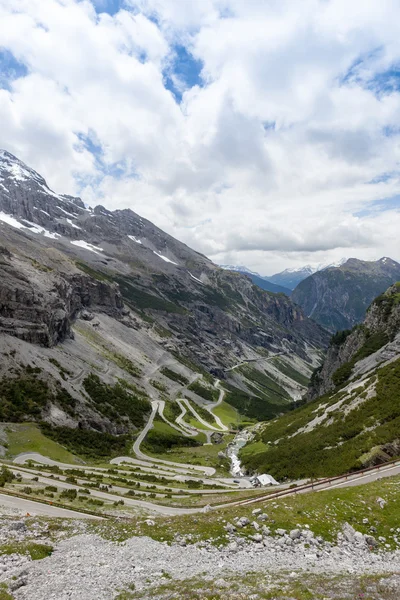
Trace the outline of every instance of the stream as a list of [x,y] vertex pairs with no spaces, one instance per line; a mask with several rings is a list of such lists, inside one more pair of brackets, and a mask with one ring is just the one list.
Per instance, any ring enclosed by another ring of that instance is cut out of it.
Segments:
[[229,445],[227,449],[227,455],[231,462],[231,469],[230,471],[233,476],[241,477],[245,475],[241,467],[241,463],[238,456],[240,449],[244,447],[248,441],[250,441],[254,436],[254,434],[247,430],[243,430],[236,435],[234,439]]

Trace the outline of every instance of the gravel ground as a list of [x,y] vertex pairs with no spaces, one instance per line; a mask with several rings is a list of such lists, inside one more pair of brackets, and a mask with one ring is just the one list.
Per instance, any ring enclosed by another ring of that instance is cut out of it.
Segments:
[[[109,600],[115,598],[120,590],[126,589],[134,584],[135,594],[145,590],[145,598],[153,597],[150,590],[166,581],[185,580],[204,575],[210,581],[218,581],[253,572],[270,573],[286,571],[294,573],[320,573],[328,575],[349,574],[370,574],[395,573],[400,571],[400,552],[371,551],[371,547],[349,525],[339,537],[337,547],[316,539],[311,545],[312,532],[295,530],[276,537],[264,536],[262,540],[247,542],[233,533],[229,545],[221,550],[205,542],[195,545],[186,545],[185,539],[179,538],[170,546],[145,537],[133,537],[124,542],[117,543],[105,540],[96,535],[83,533],[57,543],[52,556],[33,562],[29,557],[14,554],[0,557],[0,581],[8,583],[15,600],[65,600],[78,597],[82,600]],[[24,526],[22,521],[18,527],[14,522],[12,531],[4,531],[3,539],[12,537],[23,538]],[[45,529],[34,534],[42,541],[47,541]]]

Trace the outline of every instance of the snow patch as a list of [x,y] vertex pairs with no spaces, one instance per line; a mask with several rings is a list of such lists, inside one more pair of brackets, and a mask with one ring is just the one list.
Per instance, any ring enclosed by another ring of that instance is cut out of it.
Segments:
[[100,252],[104,252],[102,248],[98,247],[95,246],[83,240],[79,240],[75,241],[71,241],[71,244],[81,247],[89,251],[93,252],[97,254],[100,254]]
[[192,273],[188,271],[189,275],[195,280],[203,285],[203,282],[192,274]]
[[2,212],[0,212],[0,221],[4,222],[9,225],[15,228],[20,229],[25,229],[25,227],[11,215],[7,215],[6,213]]
[[66,220],[72,227],[76,229],[81,230],[81,227],[78,226],[73,223],[71,219],[67,218]]
[[156,252],[157,251],[153,251],[154,254],[166,262],[171,263],[178,266],[178,263],[175,262],[165,256],[161,254]]
[[140,240],[135,237],[131,235],[128,235],[128,238],[133,241],[137,243],[138,244],[142,244],[141,240]]
[[52,239],[56,239],[59,237],[61,237],[60,234],[50,232],[43,227],[32,222],[30,222],[26,220],[23,221],[29,225],[27,227],[30,232],[43,235],[48,238]]
[[77,215],[75,214],[71,214],[73,213],[68,212],[59,206],[56,207],[60,210],[65,214],[70,217],[71,217],[75,219]]
[[28,221],[24,221],[26,225],[21,223],[11,215],[7,215],[5,212],[0,212],[0,221],[4,222],[9,225],[15,228],[20,229],[26,229],[32,233],[45,235],[44,236],[52,239],[56,239],[61,236],[56,233],[52,233],[40,226],[34,223]]

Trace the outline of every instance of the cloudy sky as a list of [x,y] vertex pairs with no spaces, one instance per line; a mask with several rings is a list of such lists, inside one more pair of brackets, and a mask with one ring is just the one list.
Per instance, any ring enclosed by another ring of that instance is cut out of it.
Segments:
[[137,0],[0,0],[0,145],[42,173],[55,191],[79,195],[90,204],[100,203],[109,208],[129,207],[219,263],[243,264],[264,274],[309,263],[329,262],[351,256],[374,260],[386,254],[400,261],[400,2],[396,0]]

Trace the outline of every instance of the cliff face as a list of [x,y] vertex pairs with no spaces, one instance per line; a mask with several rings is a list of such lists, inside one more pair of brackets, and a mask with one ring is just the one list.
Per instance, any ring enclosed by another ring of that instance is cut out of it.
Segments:
[[383,258],[375,262],[368,262],[355,259],[350,259],[340,267],[329,268],[318,272],[305,279],[297,286],[292,295],[292,300],[303,308],[306,315],[333,333],[337,331],[351,328],[364,319],[366,310],[374,298],[383,292],[391,285],[400,279],[400,264],[388,258]]
[[[359,362],[363,361],[362,368],[373,367],[381,360],[388,360],[391,356],[395,357],[398,353],[400,342],[397,337],[400,332],[400,282],[389,288],[386,292],[374,300],[368,309],[363,324],[355,327],[352,331],[345,331],[334,335],[321,369],[314,374],[311,387],[308,393],[310,399],[316,398],[332,390],[338,385],[345,383],[351,376],[352,372],[357,372]],[[377,353],[373,360],[369,357]]]
[[81,274],[61,274],[42,266],[38,268],[32,260],[12,255],[7,249],[0,250],[0,333],[6,333],[29,342],[51,347],[71,336],[71,326],[82,309],[91,309],[119,317],[123,306],[122,297],[116,285],[100,282]]

